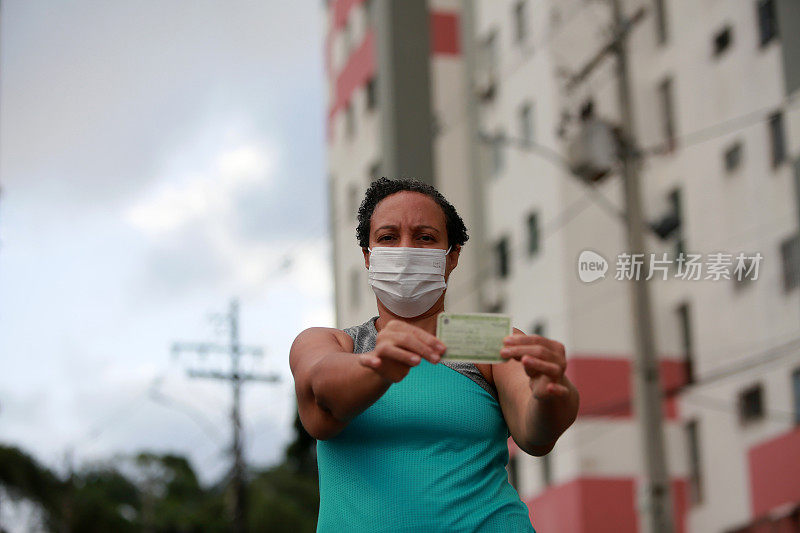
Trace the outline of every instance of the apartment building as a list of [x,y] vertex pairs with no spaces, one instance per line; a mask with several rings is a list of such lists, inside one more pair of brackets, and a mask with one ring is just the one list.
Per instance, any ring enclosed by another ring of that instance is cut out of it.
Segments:
[[[662,261],[649,284],[664,402],[664,433],[676,531],[759,531],[774,524],[797,524],[800,494],[800,150],[800,6],[792,0],[625,0],[632,111],[649,251]],[[429,179],[453,201],[469,226],[477,221],[482,242],[469,242],[448,290],[448,309],[506,312],[522,330],[558,339],[568,347],[568,374],[582,392],[579,418],[548,456],[537,458],[519,452],[510,440],[510,478],[531,510],[532,524],[543,531],[637,531],[642,453],[632,398],[634,335],[629,281],[617,279],[620,255],[627,251],[622,181],[618,167],[590,184],[569,170],[569,148],[591,115],[604,123],[620,124],[618,81],[612,54],[599,54],[614,36],[610,3],[585,0],[476,0],[469,2],[430,1],[430,62],[434,171]],[[375,315],[374,299],[355,239],[355,212],[368,182],[380,174],[380,105],[375,96],[376,58],[370,12],[374,2],[337,0],[328,1],[327,74],[331,88],[328,123],[331,223],[334,246],[337,324],[344,328]],[[585,284],[578,276],[578,256],[589,249],[609,261],[605,278]],[[680,253],[700,255],[705,267],[698,279],[683,279],[676,260]],[[749,275],[737,281],[734,261],[742,252]],[[728,278],[710,269],[714,256],[729,263]],[[470,130],[470,111],[477,115],[476,133]],[[476,165],[480,191],[469,177]]]

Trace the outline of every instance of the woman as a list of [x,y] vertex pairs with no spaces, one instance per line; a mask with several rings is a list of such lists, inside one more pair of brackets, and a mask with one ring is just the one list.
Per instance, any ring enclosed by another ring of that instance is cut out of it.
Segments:
[[311,328],[300,333],[292,345],[290,356],[301,422],[317,442],[320,489],[318,532],[441,531],[533,532],[528,510],[507,478],[507,439],[510,434],[521,449],[535,456],[546,455],[577,416],[578,392],[564,374],[566,363],[564,345],[540,336],[526,335],[517,329],[504,340],[501,356],[507,360],[499,364],[475,364],[440,361],[447,348],[435,336],[437,315],[444,311],[445,288],[468,236],[463,222],[451,204],[433,187],[415,180],[390,180],[383,178],[371,184],[359,209],[357,235],[377,300],[378,316],[349,329]]

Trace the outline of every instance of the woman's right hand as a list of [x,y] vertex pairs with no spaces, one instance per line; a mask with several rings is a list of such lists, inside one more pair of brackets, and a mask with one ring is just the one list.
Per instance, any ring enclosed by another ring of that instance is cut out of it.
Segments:
[[439,362],[446,349],[445,345],[435,336],[420,328],[399,320],[390,320],[381,330],[378,334],[375,349],[359,355],[359,363],[373,370],[388,382],[395,383],[401,381],[408,373],[411,367],[417,365],[424,358],[434,364]]

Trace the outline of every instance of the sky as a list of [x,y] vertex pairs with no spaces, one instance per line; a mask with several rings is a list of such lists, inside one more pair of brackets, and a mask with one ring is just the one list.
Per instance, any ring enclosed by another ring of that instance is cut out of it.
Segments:
[[244,344],[264,347],[264,357],[247,363],[254,371],[280,374],[279,384],[247,384],[243,397],[248,461],[256,467],[278,462],[291,435],[296,403],[287,354],[293,338],[305,327],[334,325],[325,183],[322,9],[319,2],[154,0],[140,2],[3,0],[0,40],[0,358],[0,443],[18,445],[49,466],[65,469],[70,457],[76,466],[144,450],[188,454],[205,481],[216,480],[228,463],[230,388],[226,383],[186,378],[187,368],[226,369],[225,356],[172,356],[170,346],[177,341],[226,341],[227,332],[219,320],[233,297],[240,300],[240,338]]

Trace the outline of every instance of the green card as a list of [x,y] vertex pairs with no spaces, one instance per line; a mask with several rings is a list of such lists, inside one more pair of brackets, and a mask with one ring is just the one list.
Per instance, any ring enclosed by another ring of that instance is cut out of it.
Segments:
[[442,360],[451,360],[484,363],[504,362],[500,355],[503,338],[511,334],[512,330],[510,317],[502,314],[476,313],[442,313],[438,315],[436,335],[447,347],[446,353],[442,356]]

